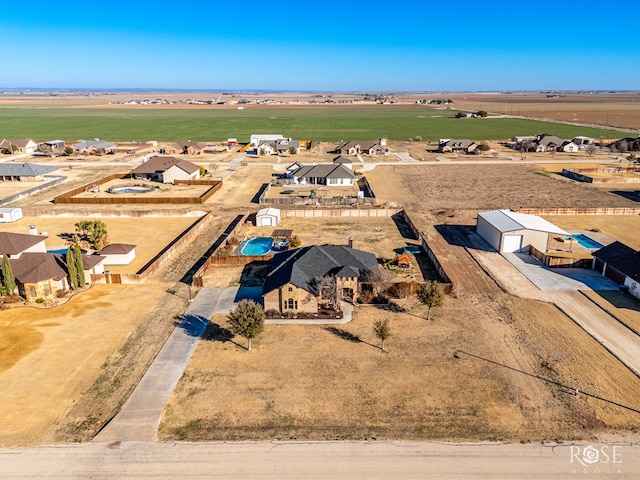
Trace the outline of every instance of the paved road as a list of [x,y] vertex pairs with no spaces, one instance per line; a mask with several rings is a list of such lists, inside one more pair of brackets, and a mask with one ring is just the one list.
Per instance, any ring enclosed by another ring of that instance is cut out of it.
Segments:
[[[637,479],[640,471],[640,446],[627,444],[608,445],[466,444],[387,442],[276,442],[248,443],[153,443],[89,444],[41,447],[30,449],[0,450],[0,479],[54,478],[58,480],[155,479],[327,479],[331,480],[356,479],[440,479],[451,478],[497,479],[531,479],[596,478]],[[597,456],[597,461],[590,464],[583,459],[593,460]]]
[[228,313],[241,298],[260,298],[261,288],[205,288],[200,291],[144,376],[121,410],[114,418],[94,439],[98,442],[133,441],[155,441],[162,412],[176,385],[183,373],[211,316],[216,313]]

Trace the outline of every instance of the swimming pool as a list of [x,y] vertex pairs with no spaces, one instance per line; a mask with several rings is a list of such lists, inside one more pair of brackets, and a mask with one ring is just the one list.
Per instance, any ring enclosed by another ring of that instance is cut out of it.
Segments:
[[580,245],[588,249],[599,249],[603,247],[603,245],[596,241],[585,235],[580,233],[575,233],[577,234],[572,234],[573,239],[577,241]]
[[270,251],[273,245],[273,239],[270,237],[254,237],[249,239],[246,244],[242,247],[241,251],[242,255],[251,256],[265,255]]
[[67,251],[67,247],[63,247],[65,248],[60,248],[48,250],[47,249],[47,253],[58,254],[66,255]]

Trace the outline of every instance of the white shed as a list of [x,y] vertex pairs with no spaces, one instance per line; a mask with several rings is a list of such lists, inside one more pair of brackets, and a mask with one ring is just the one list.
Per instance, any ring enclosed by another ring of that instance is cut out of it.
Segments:
[[273,227],[278,225],[280,220],[280,210],[272,207],[259,210],[256,216],[256,226],[260,227],[265,226],[269,226]]
[[0,223],[9,223],[14,222],[24,217],[21,208],[13,207],[15,208],[0,208]]
[[567,232],[538,216],[519,213],[508,210],[494,210],[478,214],[476,231],[481,236],[494,248],[501,253],[508,253],[519,252],[528,253],[531,246],[542,252],[546,252],[549,238],[549,234],[568,236]]
[[119,243],[114,243],[108,245],[98,252],[100,256],[105,256],[104,265],[129,265],[135,258],[135,249],[136,245],[132,245]]

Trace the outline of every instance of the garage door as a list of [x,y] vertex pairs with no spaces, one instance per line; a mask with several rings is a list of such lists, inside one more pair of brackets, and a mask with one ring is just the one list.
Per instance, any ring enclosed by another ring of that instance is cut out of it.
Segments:
[[522,235],[505,235],[503,238],[503,244],[502,253],[508,253],[519,252],[521,248],[522,244]]
[[259,225],[257,226],[274,226],[272,222],[272,218],[271,217],[263,216],[261,217],[260,218]]

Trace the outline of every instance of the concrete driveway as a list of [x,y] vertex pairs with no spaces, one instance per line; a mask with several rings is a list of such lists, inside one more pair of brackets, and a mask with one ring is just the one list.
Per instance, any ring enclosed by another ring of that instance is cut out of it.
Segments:
[[562,290],[616,290],[618,285],[606,277],[593,270],[578,268],[560,268],[550,269],[533,257],[527,254],[515,253],[503,253],[503,256],[537,287],[541,290],[551,290],[555,291]]
[[206,288],[200,291],[163,347],[120,412],[101,430],[94,440],[100,442],[133,441],[156,441],[162,412],[176,385],[183,373],[212,315],[218,313],[229,313],[234,307],[235,303],[245,298],[253,299],[260,302],[262,291],[260,287]]

